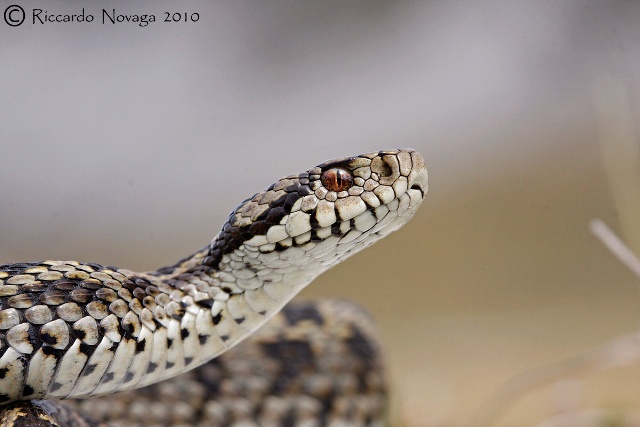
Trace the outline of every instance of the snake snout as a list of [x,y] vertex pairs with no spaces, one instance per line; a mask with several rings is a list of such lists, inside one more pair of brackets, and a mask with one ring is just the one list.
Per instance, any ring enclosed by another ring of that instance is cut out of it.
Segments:
[[428,189],[428,175],[425,163],[423,158],[416,150],[411,152],[412,167],[411,171],[408,177],[408,187],[413,190],[418,190],[421,194],[423,199],[425,197]]
[[424,170],[415,175],[413,182],[409,182],[410,189],[420,191],[423,200],[426,195],[428,188],[428,184],[427,182],[428,178],[426,168]]

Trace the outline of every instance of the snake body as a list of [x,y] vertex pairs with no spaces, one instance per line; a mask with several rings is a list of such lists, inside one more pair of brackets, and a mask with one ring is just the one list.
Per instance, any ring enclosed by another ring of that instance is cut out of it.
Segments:
[[384,361],[373,321],[368,313],[351,301],[328,299],[310,301],[294,299],[257,331],[240,344],[205,364],[171,379],[139,389],[88,399],[57,401],[19,401],[3,406],[0,412],[0,427],[212,427],[353,426],[382,427],[388,407],[387,385]]
[[427,192],[427,172],[422,157],[416,151],[399,149],[331,160],[301,173],[284,177],[263,191],[243,201],[231,214],[219,233],[210,244],[174,265],[151,272],[141,273],[89,263],[50,261],[0,265],[0,405],[20,400],[78,398],[103,395],[153,384],[199,366],[229,349],[253,333],[319,274],[400,227],[412,217]]

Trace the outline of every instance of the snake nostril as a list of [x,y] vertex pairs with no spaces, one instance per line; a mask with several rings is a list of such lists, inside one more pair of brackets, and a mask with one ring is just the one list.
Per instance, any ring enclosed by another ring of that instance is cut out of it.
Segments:
[[383,162],[380,167],[379,172],[380,176],[384,177],[388,177],[392,175],[393,173],[392,169],[387,162]]
[[383,185],[392,185],[400,175],[400,167],[398,161],[397,156],[393,155],[384,155],[373,158],[370,166],[372,173],[378,174],[379,183]]

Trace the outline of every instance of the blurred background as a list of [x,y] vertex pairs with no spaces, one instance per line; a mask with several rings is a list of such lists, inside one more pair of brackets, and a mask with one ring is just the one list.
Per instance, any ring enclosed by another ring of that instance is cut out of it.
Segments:
[[[377,319],[386,354],[394,396],[395,426],[449,426],[470,425],[529,426],[580,411],[583,425],[602,425],[602,419],[618,422],[640,410],[638,347],[628,344],[611,364],[574,371],[572,362],[563,362],[639,329],[640,283],[588,230],[592,218],[602,218],[630,245],[640,251],[640,154],[640,2],[553,1],[219,1],[215,2],[105,1],[100,6],[78,2],[33,0],[19,3],[26,11],[26,22],[16,28],[0,23],[0,263],[47,259],[74,259],[143,270],[169,264],[210,242],[234,205],[284,175],[300,171],[331,158],[394,147],[413,147],[424,155],[430,172],[429,194],[419,213],[405,228],[320,277],[303,294],[307,297],[345,297],[365,305]],[[32,23],[32,9],[39,8],[50,14],[79,14],[83,9],[96,17],[92,23]],[[157,21],[144,27],[132,23],[102,24],[102,8],[122,14],[154,14]],[[199,21],[164,23],[165,12],[198,13]],[[558,377],[530,388],[517,379],[545,376],[559,366]],[[21,0],[0,1],[1,10]]]

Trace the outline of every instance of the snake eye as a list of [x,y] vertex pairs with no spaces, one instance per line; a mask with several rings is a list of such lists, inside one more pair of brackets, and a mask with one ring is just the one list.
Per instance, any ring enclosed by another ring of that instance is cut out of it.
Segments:
[[347,171],[343,169],[339,168],[333,168],[327,170],[322,173],[321,179],[322,183],[326,189],[330,191],[339,192],[344,191],[350,188],[353,184],[353,178],[351,174]]

